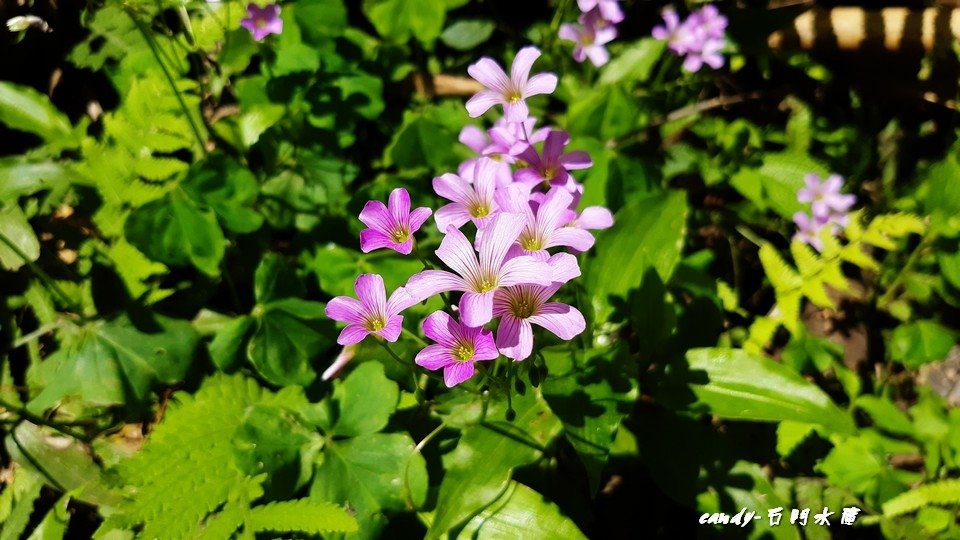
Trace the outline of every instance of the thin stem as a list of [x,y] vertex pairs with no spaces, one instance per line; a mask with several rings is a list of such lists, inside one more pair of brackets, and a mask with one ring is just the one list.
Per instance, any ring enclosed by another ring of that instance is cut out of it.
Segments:
[[909,276],[910,272],[916,264],[927,247],[935,238],[936,234],[930,234],[922,238],[920,242],[908,258],[904,265],[898,272],[897,276],[877,302],[878,307],[882,309],[886,309],[887,305],[892,302],[902,286],[905,279]]
[[518,434],[503,428],[494,423],[483,421],[479,425],[527,446],[544,454],[548,454],[548,449],[537,442],[528,439]]
[[80,433],[73,430],[60,423],[50,420],[48,420],[25,409],[12,404],[0,398],[0,407],[18,415],[21,420],[26,420],[34,424],[46,426],[83,442],[89,443],[90,439],[86,434]]
[[18,348],[34,340],[63,326],[64,321],[62,319],[58,319],[57,321],[44,325],[30,333],[23,336],[14,341],[11,348],[14,349]]
[[82,305],[71,299],[55,281],[2,232],[0,232],[0,241],[10,249],[15,254],[24,261],[25,265],[52,291],[72,310],[83,318],[83,310]]
[[204,138],[181,94],[172,75],[163,61],[160,51],[151,33],[130,9],[126,7],[125,12],[137,28],[148,44],[150,49],[174,94],[200,147],[201,153],[206,154],[207,151]]
[[402,332],[409,337],[410,337],[419,343],[420,345],[425,346],[430,345],[426,341],[415,333],[411,331],[406,328],[402,328]]

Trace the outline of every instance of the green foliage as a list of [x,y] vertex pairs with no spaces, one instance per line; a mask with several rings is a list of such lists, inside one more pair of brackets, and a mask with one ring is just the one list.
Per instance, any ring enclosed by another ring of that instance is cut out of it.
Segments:
[[941,505],[954,506],[960,504],[960,480],[945,480],[921,486],[904,493],[888,501],[883,504],[883,512],[885,516],[892,517],[915,511],[925,506],[932,505]]

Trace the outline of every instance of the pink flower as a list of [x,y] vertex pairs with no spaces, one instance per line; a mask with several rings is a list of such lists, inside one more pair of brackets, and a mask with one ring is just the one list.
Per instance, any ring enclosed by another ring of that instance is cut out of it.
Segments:
[[416,302],[403,287],[398,288],[387,301],[384,283],[382,277],[376,274],[361,274],[356,278],[355,291],[359,300],[345,296],[339,296],[329,301],[324,312],[330,319],[348,323],[336,340],[339,345],[350,345],[363,341],[370,333],[394,343],[400,336],[403,317],[398,314]]
[[587,152],[579,151],[563,153],[565,147],[569,141],[569,136],[565,131],[553,130],[546,136],[542,153],[538,154],[533,147],[528,148],[519,156],[528,166],[515,172],[515,180],[532,188],[541,183],[563,187],[572,192],[577,190],[574,182],[568,171],[589,168],[592,164],[592,160]]
[[478,229],[485,227],[490,220],[499,210],[494,197],[497,186],[498,163],[488,158],[479,158],[476,163],[470,182],[461,176],[449,172],[432,180],[435,193],[453,202],[438,209],[435,215],[435,220],[439,230],[444,233],[450,226],[457,228],[472,220]]
[[413,236],[431,214],[431,210],[425,207],[417,208],[411,212],[409,192],[402,188],[397,188],[390,193],[387,207],[380,201],[372,200],[367,202],[358,217],[368,228],[361,231],[360,236],[361,251],[368,253],[373,250],[386,247],[405,255],[411,253],[413,244]]
[[804,203],[811,203],[812,214],[819,219],[828,219],[837,223],[842,226],[846,225],[848,211],[856,203],[856,197],[851,194],[844,194],[840,191],[843,185],[843,177],[835,174],[829,176],[821,182],[820,177],[813,172],[804,176],[805,188],[800,189],[797,193],[797,201]]
[[698,72],[704,64],[716,69],[722,67],[724,60],[721,51],[724,45],[727,20],[715,6],[709,5],[692,13],[681,23],[677,14],[671,7],[663,10],[664,25],[653,28],[652,35],[655,39],[668,41],[669,48],[677,55],[684,56],[683,68],[689,72]]
[[249,3],[247,7],[247,16],[241,20],[241,26],[250,31],[255,41],[260,41],[270,34],[278,34],[282,33],[283,27],[283,22],[280,16],[281,7],[276,4],[271,4],[261,7],[254,3]]
[[591,12],[579,18],[579,24],[562,24],[558,34],[561,39],[574,42],[573,59],[581,64],[587,57],[597,67],[604,65],[609,61],[610,56],[605,45],[617,37],[616,28],[594,14],[598,12]]
[[[806,243],[814,248],[818,251],[822,251],[823,245],[821,237],[821,232],[823,228],[829,225],[829,221],[825,217],[824,219],[809,216],[803,212],[796,212],[793,217],[793,220],[796,225],[798,230],[793,239]],[[831,226],[831,235],[836,232],[835,227]]]
[[551,284],[551,267],[526,255],[507,259],[508,251],[522,231],[524,219],[520,215],[502,213],[494,217],[478,242],[479,260],[472,244],[456,227],[451,225],[435,254],[456,273],[439,270],[426,270],[411,277],[405,287],[417,302],[442,292],[463,291],[459,304],[460,318],[467,326],[482,326],[492,319],[493,295],[500,288],[526,283],[544,285]]
[[547,286],[529,285],[525,284],[499,289],[495,295],[493,314],[500,317],[496,340],[497,346],[502,354],[516,361],[522,360],[530,356],[533,346],[533,324],[541,326],[563,340],[569,340],[585,330],[585,321],[581,313],[575,308],[566,304],[548,301],[565,282],[581,274],[575,256],[565,253],[553,255],[548,262],[552,269],[554,282]]
[[523,255],[529,255],[538,260],[547,260],[550,256],[546,249],[560,246],[569,247],[581,252],[590,249],[594,243],[594,236],[582,228],[564,227],[577,215],[569,209],[574,197],[560,187],[553,187],[548,191],[539,204],[531,205],[529,201],[529,191],[522,186],[514,185],[499,191],[498,198],[504,211],[521,215],[526,219],[522,231],[518,237],[514,252]]
[[468,73],[487,88],[470,98],[465,105],[470,117],[478,117],[495,105],[499,104],[503,106],[505,119],[510,122],[520,122],[528,118],[529,110],[525,99],[535,95],[553,93],[557,84],[557,76],[551,73],[541,73],[529,78],[529,73],[533,63],[541,54],[536,47],[525,47],[518,52],[514,60],[509,78],[497,62],[486,56],[468,67]]
[[[513,181],[511,165],[514,161],[513,157],[506,153],[496,143],[492,143],[486,132],[476,126],[468,125],[463,128],[459,135],[459,141],[470,148],[480,157],[487,157],[495,163],[496,186],[502,186],[509,185]],[[473,158],[463,162],[458,168],[458,175],[463,179],[472,182],[474,172],[479,160],[478,158]]]
[[624,15],[619,5],[618,0],[578,0],[578,6],[583,13],[587,14],[592,10],[596,8],[602,18],[611,23],[619,23],[624,19]]
[[491,332],[478,327],[469,327],[455,321],[446,312],[436,311],[423,321],[423,330],[425,335],[437,343],[429,345],[419,352],[415,358],[415,363],[431,371],[443,368],[444,374],[444,381],[447,387],[452,387],[471,378],[475,374],[474,362],[493,360],[500,357]]

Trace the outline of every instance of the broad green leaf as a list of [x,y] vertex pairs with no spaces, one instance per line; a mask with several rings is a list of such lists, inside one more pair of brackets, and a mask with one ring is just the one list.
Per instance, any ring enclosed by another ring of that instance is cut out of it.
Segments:
[[399,392],[398,385],[386,377],[382,363],[377,362],[364,362],[355,368],[342,383],[338,384],[334,391],[334,398],[337,402],[338,416],[331,432],[336,436],[354,437],[378,432],[386,426],[399,401]]
[[655,269],[664,283],[668,282],[679,260],[686,229],[686,220],[688,210],[685,193],[678,191],[639,198],[629,203],[616,214],[614,227],[597,235],[596,256],[584,264],[584,283],[593,300],[598,320],[606,320],[610,315],[618,297],[626,297],[630,290],[639,286],[642,277],[650,267]]
[[[898,449],[885,447],[883,440],[865,430],[861,435],[844,439],[836,443],[828,455],[816,467],[824,473],[831,485],[848,489],[858,494],[864,494],[865,500],[886,499],[902,491],[904,487],[918,475],[911,475],[910,481],[887,463],[887,456]],[[909,448],[913,445],[904,445]]]
[[250,329],[254,322],[253,318],[246,316],[242,316],[235,319],[217,332],[208,346],[211,359],[216,367],[223,371],[232,371],[238,368],[243,358],[242,352],[244,344],[250,332]]
[[247,357],[260,374],[271,383],[281,385],[307,385],[315,379],[317,373],[312,362],[335,342],[331,337],[332,329],[323,312],[324,304],[293,298],[287,298],[256,307],[251,315],[255,321],[255,329],[247,346]]
[[[792,152],[782,152],[780,153],[769,153],[764,156],[762,165],[758,168],[742,168],[731,180],[731,184],[746,197],[762,209],[769,207],[785,219],[791,219],[796,211],[808,210],[805,205],[797,201],[796,192],[804,186],[804,176],[809,173],[815,173],[824,176],[829,172],[823,165],[805,154]],[[759,184],[760,190],[755,189]]]
[[600,476],[608,458],[611,446],[621,421],[631,409],[636,393],[630,374],[630,357],[621,350],[593,350],[587,351],[571,350],[566,347],[553,347],[542,350],[549,374],[542,385],[544,397],[552,410],[563,423],[565,434],[585,466],[590,483],[590,492],[595,494],[599,487]]
[[[40,244],[32,227],[24,214],[14,199],[9,203],[0,205],[0,235],[4,236],[0,240],[0,267],[14,271],[20,268],[25,264],[35,262],[40,256]],[[14,249],[7,243],[13,244]]]
[[779,423],[777,427],[777,440],[776,449],[778,454],[783,458],[789,457],[798,446],[814,432],[815,426],[811,424],[786,420]]
[[[742,460],[736,462],[725,475],[715,481],[716,485],[700,494],[698,498],[698,512],[724,512],[732,517],[743,508],[748,512],[754,510],[761,519],[753,521],[753,530],[751,535],[744,534],[745,529],[739,527],[737,537],[750,539],[771,538],[775,540],[800,540],[801,536],[797,529],[789,525],[790,501],[782,498],[778,494],[759,465]],[[767,519],[766,510],[777,507],[784,508],[785,515],[780,526],[770,527]],[[725,527],[738,527],[733,522]]]
[[61,540],[66,537],[67,529],[72,514],[68,510],[68,505],[71,499],[70,495],[64,495],[55,502],[53,506],[31,533],[27,540]]
[[413,257],[405,257],[388,250],[380,250],[366,254],[333,244],[329,244],[318,248],[314,259],[313,270],[318,279],[320,288],[325,292],[333,296],[342,295],[355,296],[354,286],[357,275],[361,273],[376,273],[382,275],[388,295],[397,288],[405,284],[409,277],[422,269],[422,264]]
[[640,111],[635,98],[620,86],[601,88],[593,91],[571,103],[568,116],[568,128],[573,136],[590,136],[604,141],[608,141],[631,132],[635,127]]
[[402,168],[429,167],[437,169],[447,166],[456,161],[452,146],[449,141],[456,139],[456,134],[450,131],[440,124],[424,115],[409,112],[404,114],[404,122],[401,128],[397,130],[390,144],[386,150],[386,161]]
[[254,282],[254,297],[258,303],[265,304],[275,300],[291,297],[300,297],[304,295],[304,288],[294,269],[283,256],[273,253],[267,253],[263,258],[255,271]]
[[77,499],[90,504],[112,507],[120,503],[122,499],[121,494],[111,488],[109,481],[91,455],[87,446],[53,430],[23,420],[6,439],[7,450],[20,468],[26,468],[32,473],[54,478],[62,489],[74,493]]
[[893,360],[900,362],[909,368],[917,368],[926,363],[944,360],[952,347],[956,344],[958,336],[957,332],[934,321],[923,320],[899,325],[893,332],[888,345],[890,356]]
[[281,14],[284,24],[283,32],[278,36],[273,36],[276,40],[274,45],[275,53],[273,66],[271,70],[271,76],[278,77],[304,72],[316,72],[320,67],[321,62],[319,51],[314,47],[309,46],[302,41],[300,28],[295,19],[295,11],[299,6],[293,3],[288,3],[283,6]]
[[695,380],[699,372],[705,372],[706,380],[697,381],[691,387],[699,400],[708,405],[712,413],[722,418],[777,422],[785,420],[818,424],[834,432],[848,434],[854,431],[853,420],[835,405],[828,395],[787,366],[757,355],[734,349],[705,348],[690,350],[686,356],[692,376]]
[[570,519],[563,514],[559,507],[534,490],[512,480],[502,496],[467,523],[456,538],[471,539],[517,538],[535,540],[563,540],[586,539],[584,535]]
[[263,217],[252,208],[259,191],[259,185],[251,170],[222,154],[216,154],[193,166],[181,185],[194,201],[202,201],[216,213],[227,229],[240,233],[249,233],[259,228]]
[[267,474],[262,487],[268,499],[287,497],[304,486],[312,474],[313,468],[302,459],[304,454],[312,456],[309,447],[318,445],[320,437],[316,430],[305,427],[297,416],[289,414],[281,407],[259,403],[246,410],[242,423],[235,432],[232,442],[238,467],[251,476]]
[[413,37],[422,43],[429,45],[439,36],[444,23],[447,7],[444,3],[433,0],[363,0],[363,11],[379,34],[387,40],[397,42],[405,42]]
[[875,396],[869,395],[862,395],[855,402],[855,406],[863,410],[870,416],[873,421],[875,426],[888,432],[899,435],[913,436],[915,432],[913,425],[908,416],[902,411],[890,400]]
[[321,501],[346,505],[354,510],[360,524],[361,538],[377,538],[379,530],[387,523],[383,511],[398,510],[408,510],[420,507],[426,500],[428,481],[425,459],[415,449],[414,441],[407,434],[399,433],[384,434],[369,434],[354,438],[329,442],[324,448],[321,460],[317,465],[309,498]]
[[935,220],[945,222],[951,217],[960,214],[960,185],[957,181],[960,176],[960,164],[954,152],[948,154],[942,161],[930,167],[925,176],[928,186],[924,207],[927,213],[933,215]]
[[13,129],[33,133],[49,143],[66,143],[68,147],[74,147],[79,145],[79,140],[72,134],[72,127],[66,115],[54,107],[48,97],[30,87],[18,85],[4,81],[0,81],[0,123],[4,124]]
[[465,429],[456,448],[444,456],[445,475],[438,494],[434,517],[426,538],[437,538],[466,522],[500,497],[510,485],[513,469],[533,462],[543,455],[536,447],[544,447],[559,431],[560,425],[556,417],[551,413],[536,390],[529,390],[522,396],[515,396],[512,401],[517,417],[511,422],[502,420],[504,412],[503,405],[491,406],[484,422]]
[[492,21],[477,19],[467,19],[457,21],[446,28],[440,36],[441,41],[446,45],[456,50],[465,51],[469,50],[487,41],[490,37],[495,29],[495,25]]
[[200,206],[182,190],[176,189],[157,201],[151,202],[134,211],[126,221],[124,233],[130,243],[152,259],[170,265],[186,265],[191,264],[206,274],[213,276],[219,274],[219,265],[226,249],[226,240],[213,212]]
[[37,377],[44,388],[28,405],[31,410],[42,412],[69,398],[78,398],[93,405],[106,406],[144,401],[153,387],[160,384],[169,385],[180,381],[190,366],[199,337],[189,322],[153,315],[151,319],[133,321],[125,317],[109,321],[98,321],[74,329],[76,333],[65,339],[62,347],[37,367]]
[[17,196],[30,195],[42,190],[57,188],[70,183],[87,184],[92,182],[74,170],[69,165],[52,161],[44,162],[32,162],[19,156],[15,157],[0,158],[0,200],[7,201],[13,201]]
[[651,75],[654,67],[665,51],[667,42],[650,38],[642,38],[627,48],[614,55],[612,60],[602,69],[599,82],[602,86],[621,82],[636,83],[646,82]]
[[327,41],[331,38],[342,35],[347,26],[347,9],[342,0],[298,0],[296,4],[295,18],[300,27],[304,41],[317,45]]

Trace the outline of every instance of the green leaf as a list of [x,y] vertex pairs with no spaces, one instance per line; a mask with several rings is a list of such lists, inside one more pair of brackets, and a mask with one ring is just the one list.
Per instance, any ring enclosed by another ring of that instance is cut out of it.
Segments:
[[408,510],[421,506],[426,499],[428,480],[425,460],[415,448],[414,442],[409,435],[401,433],[369,434],[345,440],[333,440],[325,446],[322,459],[316,469],[310,495],[310,499],[347,505],[355,511],[364,538],[376,538],[379,530],[385,523],[384,510]]
[[933,505],[942,505],[955,506],[960,505],[960,479],[947,479],[917,487],[893,498],[883,504],[883,514],[888,517],[893,517],[914,511],[924,506]]
[[593,299],[597,320],[605,320],[611,315],[617,297],[626,297],[629,291],[639,286],[642,277],[650,267],[655,269],[664,283],[668,282],[679,261],[686,229],[686,221],[688,209],[684,192],[675,191],[633,200],[616,214],[614,227],[597,235],[596,256],[584,265],[584,283]]
[[262,216],[253,209],[259,190],[259,186],[255,177],[251,171],[223,154],[216,154],[193,166],[181,186],[193,200],[201,201],[211,208],[229,230],[240,233],[249,233],[258,229],[262,223]]
[[71,514],[68,510],[68,506],[71,499],[70,495],[63,495],[54,504],[50,510],[31,533],[27,540],[61,540],[66,537],[67,529],[70,520]]
[[356,367],[342,383],[338,383],[334,391],[334,398],[338,405],[338,416],[332,430],[333,435],[352,437],[378,432],[386,426],[399,400],[399,389],[397,384],[386,377],[383,366],[378,362],[365,362]]
[[280,254],[268,253],[263,258],[255,271],[254,282],[254,295],[257,302],[261,304],[265,304],[278,299],[293,297],[300,297],[304,295],[304,289],[299,278],[294,270]]
[[438,37],[443,26],[447,8],[444,3],[433,0],[363,0],[363,11],[379,34],[387,40],[397,42],[406,42],[412,36],[422,43],[429,45]]
[[503,495],[467,523],[457,538],[472,539],[513,538],[553,540],[563,540],[586,539],[584,535],[571,520],[562,513],[558,506],[534,490],[512,480]]
[[923,320],[899,325],[893,332],[889,344],[890,357],[910,368],[917,368],[924,364],[937,361],[944,360],[950,350],[956,343],[958,335],[954,330],[943,326],[933,321]]
[[600,85],[609,85],[621,82],[638,83],[646,82],[652,74],[652,70],[665,51],[667,42],[651,38],[642,38],[616,55],[603,69],[599,79]]
[[769,153],[764,156],[762,165],[758,168],[742,168],[731,180],[731,184],[742,194],[762,209],[769,207],[785,219],[791,219],[796,211],[806,210],[806,206],[797,201],[796,192],[804,186],[804,176],[809,173],[815,173],[823,176],[829,173],[826,167],[806,154],[793,152],[781,152],[779,153]]
[[513,422],[499,420],[504,413],[503,404],[491,405],[484,422],[465,429],[456,448],[444,457],[446,472],[438,494],[434,519],[427,533],[427,538],[436,538],[466,522],[500,497],[509,486],[513,469],[533,462],[543,455],[536,447],[544,447],[559,431],[560,425],[555,416],[551,414],[537,391],[529,390],[523,395],[514,397],[513,401],[516,417]]
[[456,22],[447,27],[440,36],[441,41],[448,46],[456,50],[465,51],[472,49],[488,40],[492,34],[495,28],[495,24],[491,21],[482,19],[464,19]]
[[[40,254],[40,245],[31,225],[15,200],[7,204],[0,204],[0,234],[4,235],[0,242],[0,267],[13,271],[17,270],[25,264],[36,261]],[[12,243],[16,250],[12,249],[7,242]],[[21,254],[26,256],[27,260],[24,260]]]
[[211,359],[216,367],[222,371],[232,371],[238,368],[243,358],[242,354],[243,346],[250,332],[250,329],[254,322],[254,318],[243,316],[235,319],[217,332],[208,346]]
[[295,22],[295,12],[299,5],[288,3],[283,6],[281,14],[284,24],[283,32],[278,36],[274,36],[276,40],[274,45],[275,53],[273,68],[271,70],[271,77],[277,77],[304,72],[315,72],[320,68],[321,60],[317,48],[309,46],[302,41],[300,27]]
[[342,0],[298,0],[296,4],[295,18],[301,30],[304,40],[312,44],[320,44],[327,41],[331,38],[342,35],[348,27],[347,10]]
[[345,533],[356,532],[358,527],[356,519],[341,508],[332,504],[318,503],[305,499],[300,500],[275,502],[253,508],[246,517],[246,522],[253,532],[261,532],[270,531],[279,532],[292,531],[316,534],[334,532],[341,532]]
[[34,503],[39,497],[44,484],[43,477],[38,473],[21,469],[16,472],[12,483],[7,485],[0,495],[0,522],[3,526],[0,530],[0,540],[19,540],[30,523],[34,508]]
[[[292,298],[288,298],[269,303],[254,309],[253,316],[256,326],[247,348],[247,357],[260,374],[271,383],[281,385],[307,385],[315,379],[316,372],[312,365],[312,361],[335,342],[331,337],[332,326],[323,313],[324,304]],[[324,327],[319,326],[318,320],[324,320]]]
[[90,184],[91,181],[74,170],[69,165],[55,162],[32,162],[21,156],[0,158],[0,200],[11,201],[22,195],[30,195],[42,190],[57,188],[71,183]]
[[816,427],[812,424],[790,421],[786,420],[779,423],[777,427],[777,438],[776,449],[778,454],[783,458],[789,457],[797,447],[812,434]]
[[439,169],[449,165],[456,160],[450,140],[456,139],[456,135],[440,124],[430,119],[425,115],[408,112],[404,116],[404,122],[401,128],[397,130],[391,142],[386,151],[386,161],[402,168],[412,168],[425,166]]
[[828,395],[788,367],[763,357],[735,349],[705,348],[690,350],[686,356],[692,376],[696,377],[696,371],[706,372],[707,380],[693,384],[691,388],[700,400],[708,405],[712,413],[722,418],[777,422],[787,420],[821,425],[834,432],[847,434],[853,433],[855,429],[852,419],[835,405]]
[[627,92],[622,86],[600,88],[570,103],[568,118],[568,127],[572,135],[581,136],[588,136],[607,141],[631,132],[635,127],[640,110],[634,97]]
[[206,274],[213,276],[219,274],[219,265],[225,253],[226,240],[213,212],[200,206],[182,190],[176,189],[157,201],[151,202],[134,211],[127,219],[124,231],[127,240],[150,258],[169,265],[186,265],[191,264]]
[[591,493],[596,493],[599,487],[600,475],[607,461],[611,446],[621,421],[632,407],[636,392],[633,383],[628,376],[630,368],[629,356],[622,350],[595,350],[587,351],[571,350],[566,347],[551,347],[542,350],[549,374],[542,386],[544,396],[551,409],[563,423],[565,435],[576,451],[587,470]]
[[199,337],[189,322],[153,315],[150,319],[133,321],[124,316],[111,321],[97,321],[75,329],[75,333],[63,341],[62,348],[38,365],[37,376],[45,388],[28,404],[31,410],[42,412],[68,397],[75,397],[94,405],[108,406],[143,401],[153,387],[159,384],[174,384],[182,379],[192,361]]
[[74,147],[79,146],[79,137],[74,136],[71,125],[67,116],[54,107],[47,96],[30,87],[17,85],[6,81],[0,81],[0,122],[15,130],[23,131],[35,134],[49,143],[66,143],[67,147]]
[[885,447],[884,440],[873,433],[864,430],[860,435],[838,441],[828,455],[816,467],[826,475],[829,482],[835,486],[849,489],[855,493],[864,493],[868,499],[878,498],[882,500],[900,492],[906,484],[898,479],[894,470],[887,462],[887,456],[895,450]]
[[945,221],[951,217],[960,214],[960,184],[956,181],[960,176],[960,164],[954,152],[951,152],[940,162],[930,167],[925,176],[928,186],[924,207],[927,213],[934,215],[935,219]]
[[888,432],[899,435],[913,436],[915,432],[913,425],[908,416],[902,411],[890,400],[875,396],[869,395],[862,395],[855,402],[855,406],[865,411],[873,420],[875,426]]

